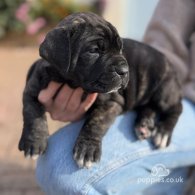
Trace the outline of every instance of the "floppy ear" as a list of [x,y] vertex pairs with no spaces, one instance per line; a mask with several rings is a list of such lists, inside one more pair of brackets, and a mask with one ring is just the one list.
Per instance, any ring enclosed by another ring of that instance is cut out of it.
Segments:
[[67,72],[70,66],[71,51],[70,50],[70,39],[69,34],[66,29],[62,28],[56,28],[48,33],[46,36],[44,41],[43,42],[40,46],[39,51],[40,56],[42,57],[50,63],[58,68],[60,71]]

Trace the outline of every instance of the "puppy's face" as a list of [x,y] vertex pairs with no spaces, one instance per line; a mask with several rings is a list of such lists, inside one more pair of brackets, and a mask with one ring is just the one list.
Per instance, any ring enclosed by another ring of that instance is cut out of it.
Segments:
[[128,65],[122,53],[122,42],[115,28],[109,23],[97,15],[90,13],[78,13],[69,16],[62,20],[56,28],[48,33],[44,41],[40,47],[40,55],[48,61],[59,70],[59,72],[72,87],[80,87],[89,92],[107,93],[109,92],[116,91],[122,87],[123,89],[127,84],[129,75],[128,74]]

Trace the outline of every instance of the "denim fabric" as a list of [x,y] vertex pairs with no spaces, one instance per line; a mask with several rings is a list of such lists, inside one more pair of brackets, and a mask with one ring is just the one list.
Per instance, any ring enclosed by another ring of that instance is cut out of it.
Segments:
[[[138,141],[134,135],[133,126],[136,114],[133,112],[129,112],[124,115],[118,116],[106,135],[103,140],[102,147],[102,154],[101,161],[89,169],[79,169],[73,159],[72,150],[80,129],[84,122],[84,120],[71,124],[59,130],[49,138],[48,148],[45,154],[38,159],[36,173],[37,181],[46,194],[51,195],[79,195],[86,194],[90,195],[111,194],[123,195],[132,194],[145,194],[149,194],[156,189],[160,190],[160,184],[137,182],[141,178],[153,178],[154,176],[150,174],[153,167],[159,164],[163,164],[171,173],[166,177],[171,177],[172,173],[174,176],[174,169],[195,164],[195,126],[194,122],[195,118],[195,106],[187,100],[183,100],[183,111],[176,126],[171,140],[171,144],[165,149],[158,150],[153,147],[150,140]],[[185,169],[178,169],[177,171],[182,173],[181,177],[185,177]],[[169,187],[166,188],[170,191]]]

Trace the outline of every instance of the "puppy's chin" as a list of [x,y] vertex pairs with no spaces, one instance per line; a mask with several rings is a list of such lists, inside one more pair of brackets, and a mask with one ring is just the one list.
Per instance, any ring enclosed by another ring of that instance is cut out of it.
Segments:
[[117,92],[120,88],[121,87],[116,88],[112,89],[114,88],[111,89],[107,87],[101,88],[103,87],[97,87],[93,88],[89,88],[91,89],[87,88],[83,89],[89,93],[106,93],[104,94],[109,93]]
[[119,89],[121,89],[121,87],[113,89],[111,91],[105,92],[108,93],[113,93],[118,92]]
[[118,84],[113,85],[113,83],[111,84],[107,84],[97,81],[96,82],[90,83],[89,83],[84,86],[83,87],[84,90],[90,93],[108,93],[117,92],[122,86],[122,82],[116,83]]
[[120,89],[125,89],[128,83],[129,79],[129,77],[127,76],[122,79],[118,79],[112,80],[112,81],[108,79],[109,80],[98,80],[85,83],[81,86],[84,90],[90,93],[111,93],[116,92]]

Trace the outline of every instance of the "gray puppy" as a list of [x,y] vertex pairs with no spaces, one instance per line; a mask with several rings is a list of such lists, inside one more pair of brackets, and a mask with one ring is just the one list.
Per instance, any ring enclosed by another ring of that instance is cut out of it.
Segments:
[[49,32],[40,47],[40,54],[41,58],[33,64],[28,73],[26,85],[23,96],[23,109],[24,125],[22,134],[19,145],[19,149],[24,152],[25,156],[30,155],[32,156],[41,154],[45,152],[47,146],[48,132],[44,106],[38,100],[39,91],[47,87],[49,81],[54,81],[67,84],[74,88],[81,87],[88,93],[97,92],[99,93],[98,97],[94,104],[88,112],[86,120],[77,139],[73,152],[74,158],[79,167],[89,167],[95,162],[100,161],[102,139],[109,127],[113,122],[117,115],[129,110],[135,109],[137,112],[137,118],[135,122],[135,130],[136,134],[139,139],[145,139],[151,137],[156,147],[167,147],[174,127],[182,110],[181,99],[181,89],[176,74],[168,61],[161,53],[146,45],[129,39],[121,39],[113,26],[102,18],[92,13],[77,13],[69,16],[60,22],[58,26]]

